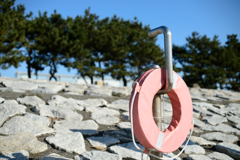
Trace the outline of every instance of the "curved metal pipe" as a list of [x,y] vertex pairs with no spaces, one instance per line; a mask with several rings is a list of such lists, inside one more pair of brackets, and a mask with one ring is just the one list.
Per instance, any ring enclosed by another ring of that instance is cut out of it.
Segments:
[[165,61],[165,67],[167,71],[166,76],[167,76],[166,80],[165,93],[169,92],[172,88],[173,84],[173,72],[172,55],[172,42],[171,33],[169,29],[165,26],[161,26],[159,27],[149,31],[148,34],[149,37],[154,37],[158,35],[159,34],[164,34],[164,43]]

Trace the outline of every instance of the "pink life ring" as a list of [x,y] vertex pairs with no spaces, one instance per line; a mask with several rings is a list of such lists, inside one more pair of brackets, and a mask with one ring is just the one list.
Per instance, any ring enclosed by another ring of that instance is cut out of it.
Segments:
[[[168,128],[164,132],[159,129],[156,124],[153,118],[152,109],[153,98],[157,92],[165,86],[166,80],[166,68],[159,68],[157,69],[152,69],[144,73],[137,81],[139,85],[134,85],[130,100],[129,107],[131,107],[131,103],[133,96],[135,90],[139,93],[136,96],[133,105],[133,112],[132,110],[133,118],[133,128],[135,135],[138,140],[145,148],[145,153],[148,153],[150,149],[155,149],[160,152],[167,153],[172,152],[179,148],[182,145],[188,134],[190,129],[193,129],[192,119],[193,111],[192,102],[189,90],[182,78],[175,72],[173,72],[173,85],[171,91],[167,93],[170,99],[172,105],[173,111],[172,120]],[[130,115],[131,118],[131,112]]]

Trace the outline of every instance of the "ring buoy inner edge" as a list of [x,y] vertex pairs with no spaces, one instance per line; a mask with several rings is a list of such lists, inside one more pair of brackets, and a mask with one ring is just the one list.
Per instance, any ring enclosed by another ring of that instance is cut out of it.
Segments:
[[[162,74],[160,75],[164,75],[165,71],[166,70],[162,68],[158,69],[153,69],[146,72],[135,82],[131,96],[130,107],[130,113],[129,118],[131,122],[132,139],[135,146],[138,149],[145,152],[154,157],[156,155],[152,155],[150,150],[152,149],[148,148],[144,148],[146,149],[144,150],[137,146],[137,145],[134,138],[134,120],[135,120],[134,116],[135,116],[133,113],[135,100],[137,95],[138,96],[139,96],[141,88],[140,84],[143,85],[145,80],[149,78],[149,74],[150,75],[154,73],[156,76],[156,73],[158,74],[161,72],[162,72]],[[185,145],[181,151],[177,156],[170,158],[163,158],[157,157],[155,158],[166,159],[172,159],[177,157],[183,152],[187,145],[192,134],[193,130],[194,123],[192,117],[191,118],[191,124],[190,131],[191,129],[190,135]],[[167,138],[161,133],[163,132],[159,132],[158,139],[156,140],[160,142],[157,142],[156,147],[153,147],[157,150],[159,150],[158,145],[159,143],[160,145],[160,149],[163,142],[163,138]],[[174,72],[175,82],[174,80],[173,88],[176,87],[177,83],[176,79],[181,78],[178,74]],[[165,131],[168,132],[170,133],[168,134],[172,134],[171,132],[173,128],[171,130],[171,126],[169,126],[169,130]],[[171,124],[176,126],[175,127],[179,124],[173,121],[172,120]],[[162,76],[163,80],[165,78]],[[159,73],[157,73],[157,71],[159,71]],[[169,97],[171,101],[171,97]],[[189,132],[189,131],[190,130],[186,131]],[[139,141],[140,143],[142,142],[140,141]],[[184,82],[183,79],[182,81]],[[140,115],[135,115],[138,116]],[[155,92],[154,94],[156,94]],[[137,97],[138,99],[139,97]],[[161,84],[161,81],[160,82]],[[189,93],[189,90],[188,91]],[[173,111],[174,113],[174,110]],[[177,124],[174,124],[175,123]]]

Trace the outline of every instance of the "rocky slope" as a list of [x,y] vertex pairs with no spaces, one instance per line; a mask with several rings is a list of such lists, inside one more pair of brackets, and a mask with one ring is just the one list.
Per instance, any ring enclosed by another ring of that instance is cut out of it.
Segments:
[[[131,141],[130,124],[128,120],[129,111],[128,106],[131,88],[123,87],[110,87],[104,86],[68,84],[66,83],[16,79],[12,78],[0,77],[0,160],[7,159],[34,159],[49,160],[53,159],[98,160],[114,160],[141,159],[142,154],[136,149]],[[195,127],[191,140],[182,155],[178,159],[186,159],[203,160],[214,159],[225,160],[240,159],[240,93],[236,92],[220,90],[214,90],[198,88],[190,88],[190,92],[192,97],[193,102]],[[166,94],[164,97],[164,113],[167,117],[164,123],[166,129],[171,119],[172,110],[171,104]],[[164,157],[174,157],[183,147],[182,145],[178,150],[172,153],[164,154]],[[147,155],[143,154],[143,159],[150,159]]]

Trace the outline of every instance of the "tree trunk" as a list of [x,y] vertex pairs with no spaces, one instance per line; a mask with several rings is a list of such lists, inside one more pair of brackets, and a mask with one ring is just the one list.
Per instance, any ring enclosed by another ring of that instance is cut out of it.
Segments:
[[91,82],[92,85],[93,83],[93,76],[90,76]]
[[28,74],[28,78],[31,78],[31,64],[29,60],[25,63],[27,63],[27,68]]
[[31,78],[31,63],[32,57],[31,56],[32,52],[31,48],[30,51],[28,53],[28,59],[26,63],[27,63],[28,79],[29,78]]
[[85,78],[85,76],[82,76],[83,79],[86,85],[88,84]]
[[122,76],[124,86],[127,86],[127,81],[125,77],[126,76]]
[[56,65],[52,59],[52,63],[51,61],[52,65],[50,65],[50,76],[49,80],[50,82],[52,78],[54,78],[56,82],[57,80],[57,78],[55,76],[55,74],[57,71]]
[[[105,74],[101,73],[101,77],[104,85],[104,75]],[[99,67],[102,68],[101,66],[101,62],[99,62]]]

